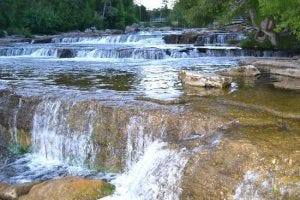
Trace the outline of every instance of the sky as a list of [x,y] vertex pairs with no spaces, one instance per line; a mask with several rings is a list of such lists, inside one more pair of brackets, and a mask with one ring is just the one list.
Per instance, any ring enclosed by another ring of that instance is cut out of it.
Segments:
[[[144,5],[148,10],[152,10],[154,8],[161,8],[162,6],[162,0],[136,0],[134,1],[138,4],[140,3]],[[169,8],[171,5],[174,0],[169,0],[170,4],[169,2]]]

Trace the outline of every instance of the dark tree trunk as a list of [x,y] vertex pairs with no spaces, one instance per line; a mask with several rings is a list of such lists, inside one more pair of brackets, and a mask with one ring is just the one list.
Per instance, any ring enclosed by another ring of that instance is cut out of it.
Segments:
[[262,42],[266,40],[266,39],[269,40],[275,47],[277,44],[277,39],[276,34],[274,31],[275,24],[273,20],[266,18],[258,25],[256,23],[256,14],[254,10],[249,10],[249,15],[252,23],[255,27],[257,31],[255,37],[256,40],[260,42]]

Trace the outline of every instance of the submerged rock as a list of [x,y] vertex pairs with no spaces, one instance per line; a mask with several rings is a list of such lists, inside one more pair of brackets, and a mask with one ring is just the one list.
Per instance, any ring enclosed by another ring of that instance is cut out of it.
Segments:
[[251,59],[246,59],[241,61],[242,64],[250,65],[254,65],[256,67],[261,70],[267,71],[271,74],[294,77],[295,78],[300,78],[300,61],[299,59],[295,59],[289,58],[288,59],[278,58],[274,59],[266,58],[260,59],[262,58],[249,58]]
[[239,77],[252,77],[256,76],[260,74],[260,72],[255,66],[251,65],[244,65],[246,66],[242,66],[234,68],[228,69],[218,72],[219,74],[224,76]]
[[273,83],[274,87],[277,88],[291,90],[300,90],[300,79],[289,77],[283,76],[279,76],[273,75],[272,77],[276,79],[277,81]]
[[182,70],[179,76],[183,83],[187,85],[194,86],[203,87],[207,87],[224,88],[229,86],[232,81],[233,80],[229,77],[222,76],[215,74],[204,73],[188,71]]
[[299,90],[300,86],[300,60],[296,57],[292,58],[278,58],[274,59],[268,58],[258,59],[260,58],[249,58],[241,61],[242,64],[250,64],[256,67],[261,71],[265,73],[269,74],[276,79],[276,82],[274,83],[273,84],[275,88],[285,89],[292,90]]
[[101,180],[91,180],[85,179],[78,177],[67,177],[59,179],[47,181],[36,185],[30,190],[29,194],[21,197],[20,200],[56,200],[60,199],[69,200],[93,200],[101,198],[106,196],[112,194],[114,190],[114,186]]

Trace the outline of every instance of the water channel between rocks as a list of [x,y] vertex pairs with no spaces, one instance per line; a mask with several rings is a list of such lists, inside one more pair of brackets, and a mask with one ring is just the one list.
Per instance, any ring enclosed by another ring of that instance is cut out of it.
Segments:
[[103,199],[126,199],[130,200],[147,199],[277,199],[300,199],[300,159],[300,92],[275,89],[271,83],[275,81],[272,77],[264,76],[242,81],[238,80],[228,89],[209,89],[187,88],[182,85],[178,77],[179,70],[189,70],[213,73],[217,71],[237,66],[241,58],[254,55],[277,56],[275,52],[252,52],[226,45],[233,36],[242,39],[242,35],[231,36],[227,33],[221,33],[208,37],[203,47],[195,47],[191,45],[166,45],[162,36],[178,32],[161,32],[157,31],[115,36],[95,37],[80,37],[54,38],[49,44],[13,44],[0,47],[0,182],[13,184],[42,181],[72,175],[104,179],[114,184],[117,188],[114,194]]

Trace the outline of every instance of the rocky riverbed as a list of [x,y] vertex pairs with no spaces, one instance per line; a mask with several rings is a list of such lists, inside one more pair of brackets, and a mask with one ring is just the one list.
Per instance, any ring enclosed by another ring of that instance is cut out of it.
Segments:
[[[63,193],[64,197],[90,199],[100,198],[102,186],[107,187],[104,192],[105,199],[274,199],[299,199],[300,100],[299,87],[299,57],[250,57],[267,55],[276,56],[278,52],[264,53],[254,51],[250,53],[228,43],[231,37],[242,38],[241,34],[228,32],[200,30],[193,31],[208,39],[200,46],[193,45],[197,37],[188,31],[176,30],[151,30],[134,33],[105,35],[95,32],[88,34],[51,36],[51,40],[45,37],[39,44],[19,43],[2,44],[0,51],[0,180],[0,198],[6,195],[8,190],[18,194],[20,184],[29,183],[30,187],[20,199],[46,199]],[[225,76],[228,81],[223,87],[212,87],[211,81],[220,81],[219,76]],[[72,193],[65,195],[66,186],[74,189]],[[199,79],[207,83],[198,87]],[[166,37],[171,37],[174,42],[166,42]],[[193,40],[182,38],[192,34]],[[185,78],[179,77],[181,71],[185,72]]]

